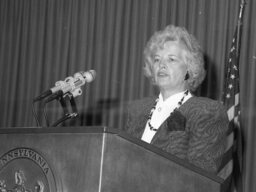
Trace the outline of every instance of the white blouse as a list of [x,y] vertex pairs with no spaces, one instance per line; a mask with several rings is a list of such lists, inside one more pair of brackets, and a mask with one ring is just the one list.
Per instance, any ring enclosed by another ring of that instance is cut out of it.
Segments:
[[[159,97],[159,99],[156,105],[156,107],[154,111],[153,112],[150,123],[155,129],[158,129],[161,125],[169,116],[171,112],[173,112],[174,109],[178,107],[178,101],[179,103],[184,95],[185,91],[184,91],[171,96],[164,101],[162,96],[160,92]],[[157,131],[152,130],[151,131],[147,121],[144,132],[141,139],[146,142],[149,143],[150,143],[156,132]],[[186,95],[182,103],[185,103],[188,99],[192,97],[191,93],[189,91],[188,95]]]

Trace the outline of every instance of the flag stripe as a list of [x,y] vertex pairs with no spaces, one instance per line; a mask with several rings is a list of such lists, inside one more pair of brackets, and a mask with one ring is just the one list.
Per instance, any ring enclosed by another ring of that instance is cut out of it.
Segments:
[[228,110],[227,112],[229,120],[230,122],[233,118],[234,120],[234,115],[235,107],[233,106],[231,106]]

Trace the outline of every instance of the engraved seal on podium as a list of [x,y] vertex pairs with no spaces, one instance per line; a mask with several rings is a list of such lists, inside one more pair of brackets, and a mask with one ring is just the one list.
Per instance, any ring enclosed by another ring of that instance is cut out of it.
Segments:
[[56,192],[57,190],[55,178],[52,170],[50,166],[44,157],[39,153],[35,150],[30,148],[16,148],[7,152],[0,157],[0,192]]

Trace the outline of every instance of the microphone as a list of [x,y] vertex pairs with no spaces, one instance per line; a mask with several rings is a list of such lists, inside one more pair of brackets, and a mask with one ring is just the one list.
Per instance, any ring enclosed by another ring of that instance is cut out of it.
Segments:
[[[85,84],[88,83],[92,82],[95,78],[96,77],[96,73],[95,70],[90,70],[85,72],[81,71],[74,74],[74,77],[68,77],[63,81],[57,81],[55,84],[55,86],[46,91],[37,97],[33,99],[34,102],[37,101],[41,100],[53,94],[57,93],[57,95],[63,95],[68,92],[70,92],[74,97],[82,94],[82,92],[79,88]],[[61,91],[62,93],[62,94],[60,93]]]

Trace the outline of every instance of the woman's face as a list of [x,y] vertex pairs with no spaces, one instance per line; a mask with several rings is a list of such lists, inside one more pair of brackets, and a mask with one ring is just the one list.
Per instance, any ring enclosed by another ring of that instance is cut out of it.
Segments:
[[158,49],[153,57],[153,76],[156,84],[160,89],[160,91],[166,91],[179,92],[185,90],[185,81],[184,79],[187,72],[187,66],[185,63],[185,55],[186,53],[184,47],[177,41],[167,41],[164,45],[163,49]]

